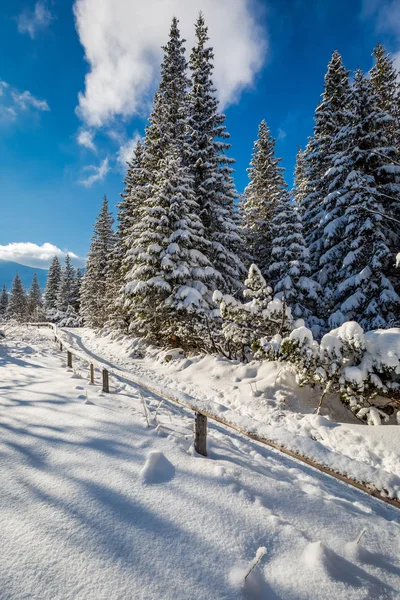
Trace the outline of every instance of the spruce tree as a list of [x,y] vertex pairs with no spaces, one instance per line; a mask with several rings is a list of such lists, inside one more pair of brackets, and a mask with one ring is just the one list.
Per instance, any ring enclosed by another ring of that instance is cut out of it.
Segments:
[[58,291],[61,279],[61,266],[58,257],[54,256],[48,272],[45,291],[44,301],[44,305],[47,313],[50,311],[55,311],[57,306],[57,299]]
[[[225,126],[225,115],[218,112],[218,102],[212,79],[214,51],[208,44],[208,30],[201,12],[195,25],[196,45],[192,50],[189,63],[191,75],[191,86],[189,97],[185,159],[191,172],[196,200],[199,206],[199,215],[204,228],[204,237],[211,242],[207,255],[216,272],[223,278],[225,291],[235,291],[242,287],[240,282],[245,273],[244,260],[246,256],[242,239],[239,233],[237,214],[235,204],[238,198],[232,176],[234,160],[225,155],[231,146],[227,141],[229,135]],[[217,283],[220,288],[222,283],[215,282],[209,284],[216,289]]]
[[211,292],[207,286],[218,277],[206,256],[207,244],[203,236],[203,227],[198,214],[198,206],[194,198],[193,181],[188,168],[184,166],[179,146],[174,149],[170,147],[166,157],[161,161],[156,180],[150,187],[152,193],[142,210],[142,217],[132,228],[130,244],[131,270],[127,273],[125,291],[126,295],[125,308],[131,319],[131,329],[134,333],[155,344],[166,344],[178,341],[186,348],[193,347],[203,320],[210,310]]
[[253,260],[260,269],[264,277],[268,280],[270,266],[272,262],[271,252],[272,248],[272,220],[279,202],[287,193],[287,187],[285,183],[283,174],[284,170],[279,165],[281,159],[275,158],[275,141],[264,119],[259,126],[257,139],[254,144],[252,159],[248,170],[250,181],[244,192],[244,198],[242,209],[243,226],[249,250]]
[[14,278],[10,292],[7,310],[7,318],[16,320],[22,322],[26,321],[27,315],[27,300],[25,291],[21,280],[18,273],[17,273]]
[[337,307],[330,318],[330,326],[337,326],[348,320],[357,320],[365,330],[387,327],[398,322],[397,316],[400,310],[400,299],[387,276],[387,272],[395,261],[395,255],[388,243],[388,230],[387,222],[384,218],[385,208],[379,188],[380,155],[390,154],[391,150],[388,146],[387,131],[387,114],[379,109],[377,97],[370,82],[359,69],[355,74],[351,106],[352,127],[345,132],[349,138],[348,152],[338,157],[340,170],[340,177],[343,182],[342,187],[337,190],[337,204],[345,207],[343,241],[338,247],[340,270],[337,276],[337,286],[334,298]]
[[394,61],[385,50],[382,44],[378,43],[375,47],[372,54],[375,60],[375,64],[370,71],[370,79],[374,90],[377,96],[378,107],[393,118],[388,124],[388,129],[387,136],[389,145],[397,147],[397,153],[400,154],[400,99],[399,95],[400,91],[400,84],[398,80],[399,74],[398,70],[394,67]]
[[75,281],[76,274],[69,255],[68,253],[65,259],[65,263],[61,273],[61,278],[58,286],[56,308],[61,313],[66,313],[68,309],[74,307],[76,300],[76,279]]
[[187,93],[190,82],[186,75],[187,67],[184,44],[185,40],[181,39],[178,24],[179,20],[174,17],[171,25],[168,43],[163,47],[164,53],[161,69],[161,78],[159,86],[154,98],[153,107],[146,129],[141,158],[142,164],[149,182],[154,181],[160,162],[164,157],[171,142],[183,147],[186,134],[187,106]]
[[6,318],[7,313],[8,301],[8,296],[5,284],[3,284],[2,289],[0,296],[0,319],[2,319]]
[[332,148],[333,139],[338,143],[338,133],[348,124],[348,107],[350,100],[350,94],[349,73],[343,65],[341,55],[335,50],[328,65],[322,98],[315,112],[315,119],[314,134],[307,144],[303,157],[304,161],[304,173],[306,180],[302,193],[302,210],[305,240],[310,251],[311,266],[320,284],[324,287],[329,283],[326,271],[321,272],[320,256],[327,250],[324,246],[326,239],[325,227],[327,226],[326,215],[336,218],[325,204],[333,199],[329,194],[329,184],[325,176],[332,165],[332,158],[338,151],[338,147]]
[[105,195],[102,206],[94,226],[94,232],[87,260],[85,273],[82,282],[80,298],[80,313],[84,320],[85,325],[90,327],[97,328],[103,327],[106,323],[109,309],[108,306],[109,300],[107,296],[107,274],[115,242],[115,236],[113,228],[113,218],[111,213],[108,208],[108,202]]
[[319,285],[311,277],[311,269],[309,263],[309,253],[303,237],[301,217],[291,201],[289,196],[286,192],[281,198],[275,209],[275,213],[271,223],[272,245],[271,253],[272,263],[269,268],[269,280],[274,287],[274,292],[280,298],[285,298],[286,302],[291,307],[292,314],[295,319],[301,318],[307,321],[309,326],[314,326],[319,323],[316,317],[320,295]]
[[43,308],[42,293],[37,279],[37,275],[38,274],[34,273],[30,290],[27,299],[27,316],[29,320],[36,321],[41,321],[43,317],[42,306]]

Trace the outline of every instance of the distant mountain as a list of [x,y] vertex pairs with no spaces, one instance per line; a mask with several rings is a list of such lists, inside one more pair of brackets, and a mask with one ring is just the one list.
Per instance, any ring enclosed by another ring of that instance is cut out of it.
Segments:
[[44,289],[47,277],[47,270],[25,266],[12,262],[0,260],[0,289],[4,283],[8,291],[11,288],[12,282],[17,272],[18,272],[23,284],[26,289],[30,287],[34,273],[37,272],[38,281],[41,288]]

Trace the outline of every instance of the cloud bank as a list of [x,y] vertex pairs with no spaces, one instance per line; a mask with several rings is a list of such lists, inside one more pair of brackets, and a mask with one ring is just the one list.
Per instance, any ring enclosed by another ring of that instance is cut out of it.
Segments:
[[214,78],[222,107],[235,102],[244,88],[252,85],[255,76],[263,64],[267,49],[267,34],[258,24],[255,0],[148,0],[146,2],[119,0],[75,0],[74,9],[76,28],[90,68],[85,80],[85,91],[79,94],[79,105],[76,111],[89,127],[100,127],[110,122],[117,116],[127,118],[140,113],[147,107],[148,97],[158,77],[162,45],[166,43],[171,19],[175,14],[180,20],[181,34],[188,40],[186,46],[189,50],[194,42],[194,23],[200,10],[204,12],[209,27],[210,41],[215,51],[215,69]]
[[[62,261],[65,257],[67,252],[50,243],[45,243],[40,246],[34,243],[28,242],[14,242],[6,245],[0,245],[0,260],[13,262],[30,267],[37,268],[47,269],[55,255]],[[68,252],[74,263],[78,266],[84,264],[84,261],[72,252]]]

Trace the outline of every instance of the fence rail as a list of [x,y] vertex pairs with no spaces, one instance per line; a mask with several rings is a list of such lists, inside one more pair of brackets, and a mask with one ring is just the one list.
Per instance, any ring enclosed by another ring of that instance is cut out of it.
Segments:
[[59,330],[55,324],[44,322],[39,323],[28,323],[23,325],[38,327],[51,327],[54,332],[54,341],[59,344],[60,350],[67,352],[67,361],[68,367],[72,368],[72,357],[74,356],[89,364],[90,374],[90,382],[94,384],[94,372],[96,368],[102,372],[102,391],[109,394],[109,376],[113,375],[123,379],[127,382],[136,386],[142,388],[164,400],[180,406],[194,413],[194,448],[199,455],[207,456],[207,424],[208,420],[216,422],[240,434],[264,445],[272,448],[319,471],[345,483],[371,496],[400,509],[400,500],[390,498],[386,490],[381,490],[368,483],[358,481],[337,471],[286,447],[278,443],[248,431],[218,415],[213,414],[191,404],[172,397],[125,375],[124,373],[106,366],[102,362],[94,360],[71,346],[59,335]]

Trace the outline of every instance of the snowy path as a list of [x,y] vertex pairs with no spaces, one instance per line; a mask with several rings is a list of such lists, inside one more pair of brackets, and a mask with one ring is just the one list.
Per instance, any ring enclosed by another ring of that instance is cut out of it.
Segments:
[[[286,372],[283,381],[279,380],[282,364],[261,362],[261,369],[256,363],[244,365],[213,356],[184,358],[166,363],[158,360],[160,353],[151,353],[143,359],[136,357],[136,341],[124,336],[97,336],[92,330],[83,328],[75,330],[63,329],[61,334],[75,350],[113,371],[112,379],[116,379],[123,385],[133,380],[165,396],[190,406],[194,406],[239,428],[256,434],[258,438],[268,440],[295,453],[361,484],[366,483],[400,502],[400,427],[393,425],[376,428],[367,427],[359,424],[340,424],[315,414],[305,414],[287,405],[304,392],[296,385],[290,372]],[[306,390],[307,396],[311,390]]]
[[[111,599],[182,600],[196,596],[205,600],[252,598],[271,600],[399,598],[400,585],[400,528],[398,511],[275,452],[231,433],[227,436],[223,427],[210,427],[210,456],[206,460],[192,454],[192,419],[177,407],[160,407],[157,415],[158,427],[147,428],[140,399],[133,389],[118,388],[118,394],[103,395],[98,386],[91,386],[76,373],[66,371],[63,355],[57,355],[49,341],[49,332],[28,332],[25,341],[8,339],[6,349],[0,347],[0,427],[1,476],[0,515],[1,519],[0,598],[6,600],[94,600]],[[242,571],[262,545],[268,552],[243,586]],[[157,400],[147,397],[149,408],[154,418]],[[359,546],[352,543],[364,527],[366,532]]]

